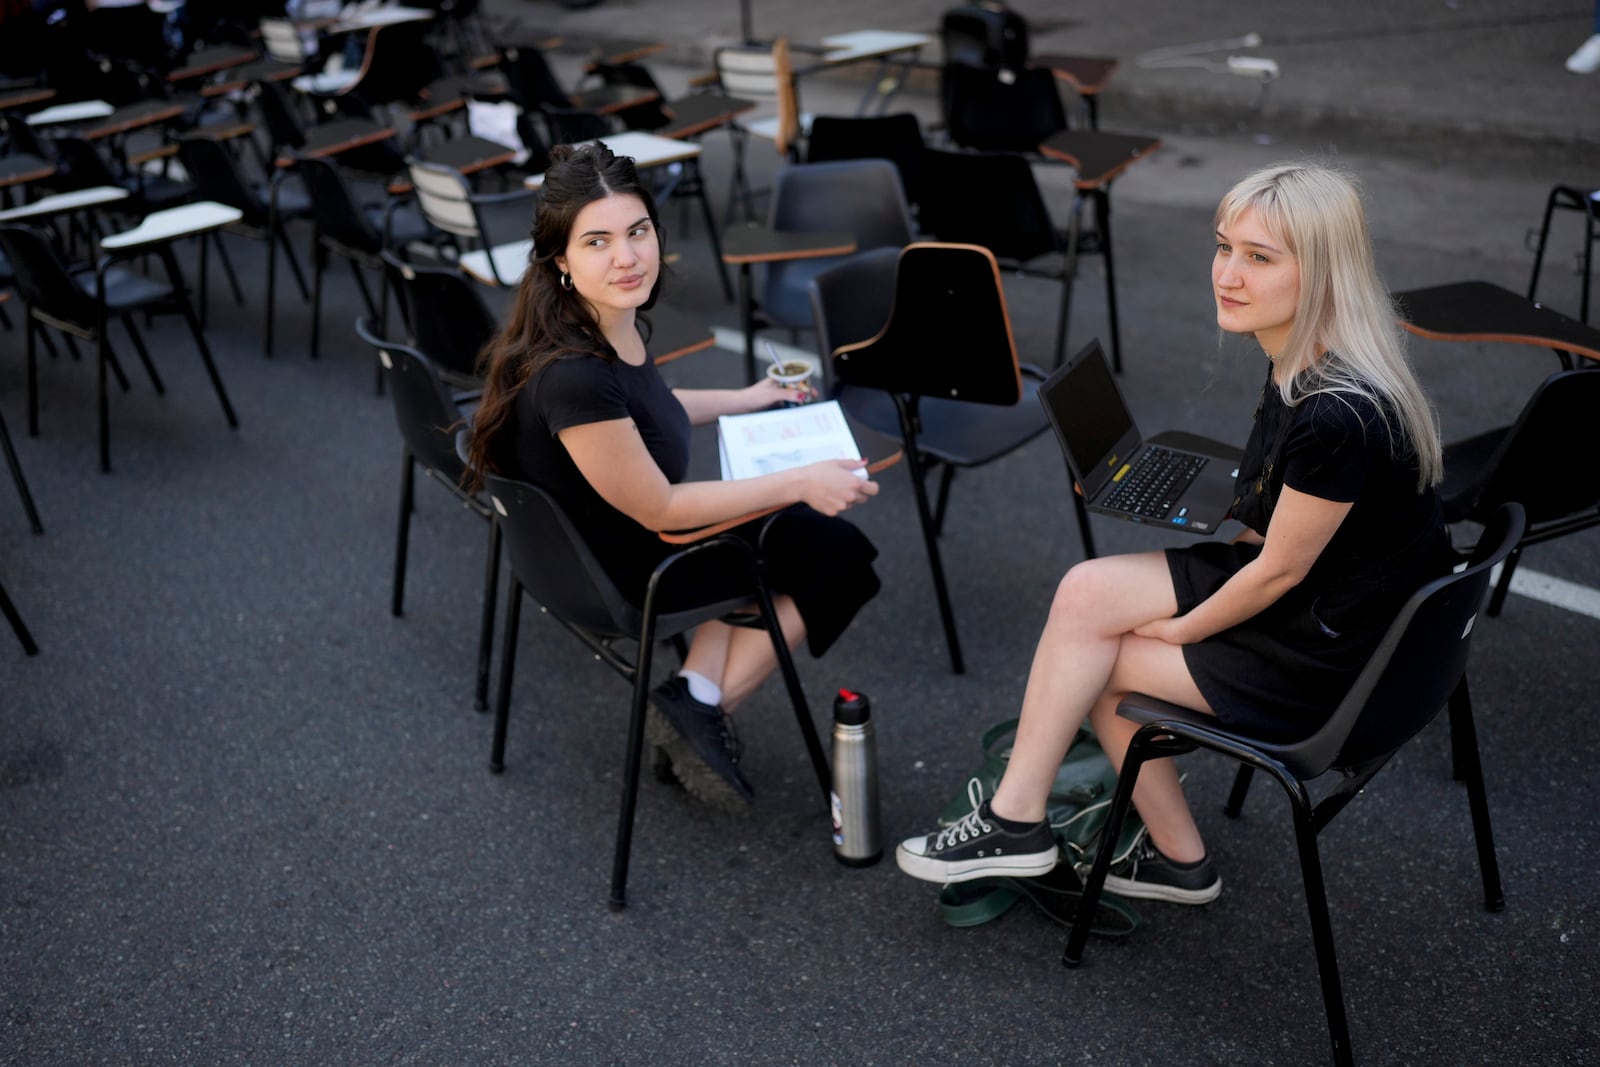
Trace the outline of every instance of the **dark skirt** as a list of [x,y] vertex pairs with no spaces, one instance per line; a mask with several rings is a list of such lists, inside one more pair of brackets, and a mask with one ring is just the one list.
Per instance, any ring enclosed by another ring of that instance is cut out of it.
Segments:
[[[878,550],[854,525],[842,518],[825,516],[804,505],[795,505],[773,515],[740,526],[729,531],[755,548],[769,593],[791,596],[805,624],[808,648],[814,656],[821,656],[845,630],[856,614],[882,587],[873,567]],[[696,556],[674,566],[660,594],[662,612],[678,611],[739,597],[750,588],[747,579],[729,567],[729,555],[715,552]],[[642,604],[651,573],[662,560],[682,548],[654,539],[657,546],[620,560],[601,560],[622,593],[636,604]]]
[[[1329,718],[1367,662],[1402,605],[1417,588],[1447,570],[1446,545],[1431,540],[1370,573],[1320,576],[1315,569],[1303,582],[1253,618],[1183,649],[1185,662],[1195,682],[1223,725],[1265,740],[1296,740],[1310,735]],[[1260,546],[1207,542],[1165,551],[1181,615],[1193,609],[1260,553]]]

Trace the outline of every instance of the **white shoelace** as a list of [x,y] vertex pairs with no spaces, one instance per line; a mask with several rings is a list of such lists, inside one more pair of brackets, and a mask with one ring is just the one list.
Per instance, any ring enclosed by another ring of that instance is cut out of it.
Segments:
[[938,851],[976,838],[985,833],[991,832],[993,827],[981,817],[980,810],[984,799],[982,783],[975,777],[968,782],[968,796],[973,806],[971,812],[955,824],[939,832],[933,844],[933,851]]

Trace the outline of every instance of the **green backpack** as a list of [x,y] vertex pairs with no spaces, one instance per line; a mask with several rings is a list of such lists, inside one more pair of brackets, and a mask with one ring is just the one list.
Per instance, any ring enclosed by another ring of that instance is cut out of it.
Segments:
[[[1035,878],[990,877],[948,885],[940,893],[939,906],[946,923],[960,927],[978,925],[999,917],[1025,897],[1051,918],[1065,925],[1071,924],[1082,889],[1082,877],[1092,865],[1109,812],[1117,776],[1091,728],[1081,726],[1056,776],[1047,804],[1047,817],[1065,859],[1048,874]],[[1018,719],[1010,719],[992,726],[982,737],[983,761],[961,790],[953,795],[939,816],[940,827],[956,824],[993,792],[1008,763]],[[1093,931],[1110,936],[1125,936],[1139,926],[1139,916],[1125,900],[1108,893],[1103,894]],[[1121,861],[1136,847],[1147,831],[1136,810],[1130,809],[1119,834],[1113,861]]]

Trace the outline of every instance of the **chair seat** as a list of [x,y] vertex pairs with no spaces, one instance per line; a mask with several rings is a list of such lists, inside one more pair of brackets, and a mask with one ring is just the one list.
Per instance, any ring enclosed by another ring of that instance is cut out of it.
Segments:
[[[426,222],[415,208],[408,205],[402,205],[394,211],[388,220],[390,243],[393,247],[402,248],[411,242],[428,242],[431,232]],[[386,209],[380,205],[365,205],[363,209],[374,230],[382,236],[384,232]]]
[[[135,271],[119,266],[112,266],[105,274],[106,305],[108,313],[117,314],[140,309],[169,299],[172,295],[172,288],[165,283],[153,280]],[[92,268],[73,271],[73,278],[91,299],[95,293],[95,277]]]
[[[916,440],[921,451],[957,467],[977,467],[999,458],[1032,440],[1048,427],[1047,415],[1037,399],[1038,381],[1024,377],[1024,396],[1017,406],[995,406],[923,397],[918,409],[923,429]],[[891,437],[899,437],[900,429],[895,405],[888,392],[845,385],[840,388],[840,401],[854,417],[872,429]]]
[[[750,134],[775,142],[778,137],[780,121],[779,116],[773,115],[746,120],[740,119],[735,120],[740,127]],[[799,116],[799,129],[801,137],[808,137],[814,120],[814,113],[802,112]]]
[[530,238],[489,248],[463,253],[457,261],[462,270],[479,281],[489,284],[517,285],[527,267],[533,244]]

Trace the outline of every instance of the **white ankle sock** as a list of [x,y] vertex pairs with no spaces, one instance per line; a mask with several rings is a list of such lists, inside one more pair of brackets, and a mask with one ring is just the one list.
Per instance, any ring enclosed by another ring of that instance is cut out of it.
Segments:
[[680,670],[678,674],[687,681],[690,694],[697,702],[714,707],[720,705],[722,694],[721,688],[714,682],[699,673],[688,670]]

